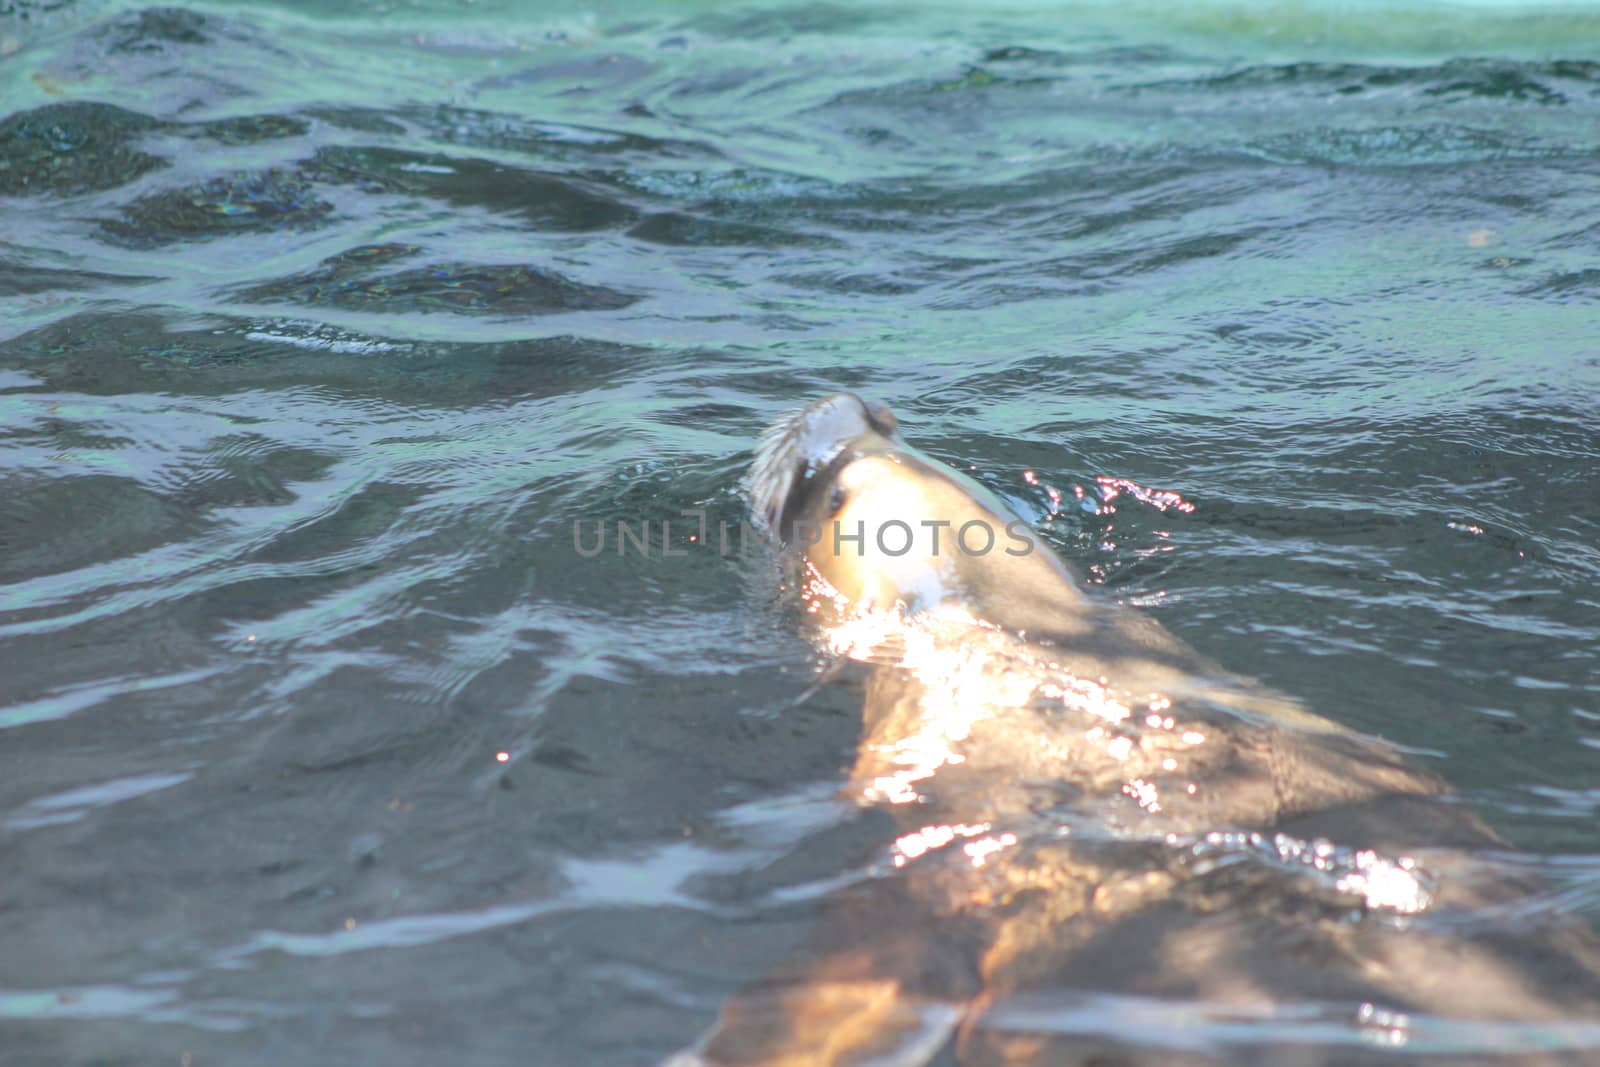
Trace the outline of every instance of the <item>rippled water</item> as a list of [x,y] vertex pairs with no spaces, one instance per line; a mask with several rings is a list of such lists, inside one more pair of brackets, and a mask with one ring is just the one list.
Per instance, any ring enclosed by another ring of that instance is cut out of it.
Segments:
[[[515,5],[246,3],[144,9],[132,3],[0,0],[0,1033],[6,1063],[651,1064],[708,1026],[725,996],[785,957],[832,886],[879,869],[883,828],[835,798],[856,737],[859,696],[829,688],[793,707],[812,680],[813,654],[773,602],[761,556],[576,554],[574,521],[742,517],[739,478],[759,429],[801,400],[845,386],[891,403],[911,440],[980,477],[1040,527],[1108,598],[1134,604],[1215,658],[1417,751],[1512,842],[1494,861],[1544,876],[1553,908],[1600,918],[1600,432],[1600,17],[1591,8],[1254,3],[1187,5],[575,5],[545,16]],[[1315,1004],[1220,1021],[1194,1006],[1078,998],[1020,1003],[995,1025],[1214,1049],[1283,1039],[1359,1047],[1371,1023]],[[1500,1047],[1444,1021],[1418,1020],[1398,1043],[1424,1052]],[[1182,494],[1190,513],[1119,494],[1115,479]]]

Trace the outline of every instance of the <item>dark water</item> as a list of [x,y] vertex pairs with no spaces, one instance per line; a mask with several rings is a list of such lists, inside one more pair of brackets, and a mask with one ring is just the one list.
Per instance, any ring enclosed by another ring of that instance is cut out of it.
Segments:
[[[1492,861],[1541,873],[1553,907],[1600,919],[1600,16],[1593,9],[1272,4],[1052,7],[694,4],[568,6],[233,4],[193,7],[0,0],[0,1061],[9,1064],[652,1064],[708,1026],[725,996],[784,957],[834,883],[882,869],[880,830],[834,797],[857,727],[850,693],[827,690],[796,707],[814,657],[771,599],[761,557],[576,555],[574,521],[742,517],[739,479],[758,429],[799,401],[845,386],[890,402],[912,441],[974,472],[1040,526],[1106,597],[1137,605],[1204,651],[1348,724],[1413,747],[1513,843]],[[1134,1004],[1038,1004],[1034,1025],[1161,1034],[1195,1016]],[[1198,1031],[1214,1048],[1284,1037],[1359,1044],[1359,1019],[1288,1014]],[[1181,494],[1189,513],[1107,493],[1102,476]],[[1446,1050],[1452,1037],[1420,1027],[1383,1041]]]

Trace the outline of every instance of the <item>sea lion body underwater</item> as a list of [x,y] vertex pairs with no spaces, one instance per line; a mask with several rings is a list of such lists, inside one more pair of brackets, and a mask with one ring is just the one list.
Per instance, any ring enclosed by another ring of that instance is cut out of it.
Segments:
[[[1370,1063],[1406,1046],[1414,1029],[1461,1027],[1451,1063],[1576,1063],[1600,1060],[1600,944],[1584,923],[1511,921],[1541,889],[1477,862],[1469,851],[1499,842],[1436,778],[1409,766],[1393,747],[1345,729],[1207,660],[1148,619],[1085,597],[1068,566],[983,487],[903,443],[889,409],[844,392],[815,401],[765,435],[747,481],[751,504],[824,648],[864,672],[862,737],[847,789],[860,805],[888,810],[897,826],[884,873],[835,894],[807,951],[730,1000],[717,1027],[673,1065],[796,1067],[929,1064]],[[1099,997],[1150,1008],[1160,1026],[1205,1012],[1341,1022],[1329,1044],[1264,1025],[1223,1050],[1202,1036],[1125,1033],[1128,1023],[1060,1023]]]

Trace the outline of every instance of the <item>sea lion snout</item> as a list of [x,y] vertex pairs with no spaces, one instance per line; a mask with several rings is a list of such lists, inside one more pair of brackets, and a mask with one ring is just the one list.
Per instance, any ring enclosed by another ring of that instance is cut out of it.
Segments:
[[847,425],[859,419],[865,421],[850,436],[869,430],[892,438],[898,433],[898,421],[892,410],[882,401],[868,400],[853,392],[843,391],[822,397],[812,402],[798,412],[794,418],[815,423],[818,429],[825,431],[830,428],[829,423],[835,420]]
[[862,404],[866,408],[870,420],[876,429],[885,436],[892,437],[898,435],[898,421],[892,410],[885,404],[879,401],[873,401],[861,400]]

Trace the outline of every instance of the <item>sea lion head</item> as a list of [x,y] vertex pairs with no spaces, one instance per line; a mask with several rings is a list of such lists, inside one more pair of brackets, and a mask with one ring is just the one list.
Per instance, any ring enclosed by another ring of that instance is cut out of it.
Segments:
[[795,523],[809,510],[810,498],[831,488],[832,477],[841,465],[858,455],[901,448],[896,417],[885,404],[865,400],[853,393],[843,392],[820,398],[770,427],[761,439],[746,484],[756,525],[768,536],[781,544],[792,541]]
[[773,541],[785,563],[796,568],[807,613],[827,626],[871,613],[909,615],[933,609],[969,611],[1002,626],[1030,626],[1039,614],[1028,606],[1045,596],[1066,604],[1078,596],[1066,568],[1006,505],[978,483],[902,441],[895,416],[885,405],[840,392],[815,401],[773,426],[762,439],[746,483],[756,525]]

